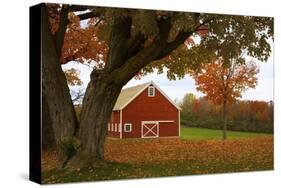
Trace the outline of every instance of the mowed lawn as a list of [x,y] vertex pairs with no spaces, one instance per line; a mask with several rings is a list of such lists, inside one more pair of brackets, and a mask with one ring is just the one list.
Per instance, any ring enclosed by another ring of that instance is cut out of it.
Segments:
[[93,181],[115,179],[140,178],[167,176],[174,176],[217,173],[238,172],[262,170],[273,170],[273,136],[269,134],[258,134],[238,132],[229,132],[230,139],[223,141],[221,139],[221,131],[192,128],[181,128],[182,138],[180,139],[175,138],[171,139],[164,138],[160,139],[133,139],[117,140],[107,139],[105,145],[105,163],[95,167],[92,167],[72,169],[68,168],[60,170],[56,168],[57,162],[57,157],[55,152],[43,152],[43,158],[42,162],[43,170],[43,183],[55,183],[85,181]]
[[[185,139],[196,140],[218,139],[222,139],[223,132],[221,131],[223,130],[217,130],[202,128],[196,128],[182,127],[181,130],[181,138]],[[249,138],[262,137],[267,136],[271,136],[272,134],[257,133],[247,132],[231,131],[227,131],[227,135],[228,139],[232,139]]]

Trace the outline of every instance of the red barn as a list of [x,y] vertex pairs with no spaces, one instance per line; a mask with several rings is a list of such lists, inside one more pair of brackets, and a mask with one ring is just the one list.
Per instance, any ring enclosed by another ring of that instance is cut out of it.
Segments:
[[108,136],[110,137],[123,139],[124,138],[147,138],[170,137],[180,137],[180,108],[153,82],[143,84],[139,85],[122,90],[113,109],[112,115],[108,124]]

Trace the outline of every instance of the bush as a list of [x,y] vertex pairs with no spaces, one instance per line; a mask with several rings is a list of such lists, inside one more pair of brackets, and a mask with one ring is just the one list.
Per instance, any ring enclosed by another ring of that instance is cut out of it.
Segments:
[[62,151],[64,154],[65,155],[69,158],[70,158],[75,155],[80,147],[81,143],[80,142],[77,138],[73,137],[69,137],[62,139],[60,143],[60,148],[61,146]]

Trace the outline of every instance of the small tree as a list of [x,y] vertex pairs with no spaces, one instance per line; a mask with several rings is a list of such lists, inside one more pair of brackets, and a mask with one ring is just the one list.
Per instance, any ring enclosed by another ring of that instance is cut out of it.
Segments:
[[187,115],[191,114],[192,112],[192,105],[193,101],[197,98],[196,97],[193,93],[186,93],[188,94],[184,94],[186,95],[184,96],[180,105],[182,109],[182,113],[186,114]]
[[198,90],[206,94],[207,98],[211,100],[218,105],[222,105],[222,115],[223,139],[227,139],[227,107],[228,103],[232,103],[235,99],[241,97],[242,92],[249,88],[255,88],[257,82],[257,78],[256,76],[259,71],[258,67],[252,62],[243,63],[239,63],[232,61],[226,64],[221,60],[216,60],[216,62],[208,63],[202,66],[200,71],[190,71],[191,76],[195,79],[195,83]]

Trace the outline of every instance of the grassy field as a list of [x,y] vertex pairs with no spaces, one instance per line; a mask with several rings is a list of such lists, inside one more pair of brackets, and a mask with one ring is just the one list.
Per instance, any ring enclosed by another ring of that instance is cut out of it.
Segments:
[[[215,130],[203,128],[192,128],[182,127],[181,130],[181,138],[185,139],[198,140],[217,139],[222,139],[222,130]],[[271,134],[256,133],[246,132],[231,131],[227,131],[227,133],[228,139],[232,139],[249,138],[257,137],[270,136]]]
[[226,141],[221,141],[221,131],[191,128],[181,128],[182,139],[139,139],[113,140],[107,139],[105,145],[105,158],[106,162],[101,166],[75,169],[66,169],[60,170],[56,168],[57,164],[57,157],[55,152],[43,152],[43,158],[42,162],[43,170],[43,183],[55,183],[85,181],[93,181],[113,179],[139,178],[168,176],[175,176],[197,174],[224,173],[263,170],[273,170],[273,136],[266,134],[259,134],[235,132],[229,132],[230,139]]

